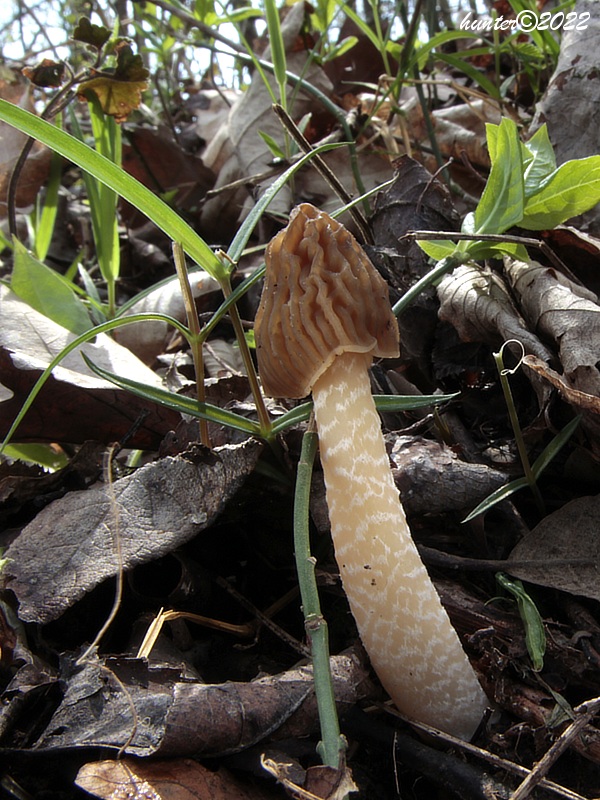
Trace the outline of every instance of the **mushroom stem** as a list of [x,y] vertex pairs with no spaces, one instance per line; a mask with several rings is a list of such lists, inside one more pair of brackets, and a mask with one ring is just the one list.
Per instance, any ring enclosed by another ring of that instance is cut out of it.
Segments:
[[402,713],[464,739],[470,739],[479,725],[488,702],[414,544],[391,472],[378,414],[372,397],[368,371],[372,358],[369,354],[347,352],[337,356],[313,386],[313,398],[334,548],[344,588],[363,643],[380,681]]

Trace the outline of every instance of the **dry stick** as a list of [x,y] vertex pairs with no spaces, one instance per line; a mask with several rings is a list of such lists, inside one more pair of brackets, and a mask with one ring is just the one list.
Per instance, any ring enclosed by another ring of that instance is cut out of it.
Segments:
[[[350,206],[349,211],[361,233],[365,242],[373,245],[373,236],[367,221],[362,213],[353,203],[353,199],[340,181],[319,153],[313,155],[312,166],[316,169],[344,203]],[[311,144],[304,136],[285,109],[280,104],[273,104],[273,110],[286,130],[304,153],[311,153],[314,149]]]
[[[203,340],[201,335],[199,319],[185,263],[185,256],[182,245],[177,242],[173,242],[172,247],[174,261],[181,289],[189,329],[191,335],[189,341],[195,373],[197,400],[202,405],[206,399],[205,395],[203,349]],[[202,417],[199,421],[200,440],[202,444],[210,450],[211,444],[207,420]]]
[[[489,763],[497,769],[501,769],[520,777],[531,775],[531,770],[488,751],[473,744],[462,740],[425,724],[406,717],[387,705],[382,707],[386,712],[407,722],[414,728],[424,733],[427,737],[435,739]],[[539,787],[565,800],[587,800],[583,796],[546,778],[542,777],[538,783]],[[513,795],[509,800],[514,800]]]
[[562,271],[577,285],[581,285],[581,281],[577,278],[549,245],[545,241],[529,237],[525,237],[506,234],[468,234],[460,232],[416,230],[406,233],[399,239],[432,240],[439,240],[448,239],[454,241],[464,240],[471,241],[505,242],[538,248],[558,269]]
[[512,795],[509,800],[525,800],[548,773],[552,766],[591,720],[595,716],[600,712],[600,697],[581,703],[575,710],[577,717],[563,732]]

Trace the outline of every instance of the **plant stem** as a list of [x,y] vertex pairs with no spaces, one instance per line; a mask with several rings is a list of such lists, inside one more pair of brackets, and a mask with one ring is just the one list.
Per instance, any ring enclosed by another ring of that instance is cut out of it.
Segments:
[[318,440],[313,416],[303,437],[300,459],[298,464],[294,508],[294,540],[296,564],[305,622],[305,627],[311,646],[315,690],[321,729],[321,740],[317,748],[324,764],[337,769],[341,768],[345,749],[345,741],[340,732],[329,660],[328,626],[321,613],[315,570],[316,559],[310,553],[309,520],[309,503],[312,471]]
[[[272,438],[272,423],[264,402],[264,398],[258,380],[254,364],[244,333],[243,325],[236,305],[232,304],[229,309],[229,313],[244,365],[250,385],[256,408],[261,430],[261,436],[268,440]],[[219,281],[224,296],[226,300],[231,296],[232,290],[230,279],[228,278]]]
[[508,379],[508,374],[513,370],[507,370],[504,365],[503,356],[503,351],[504,345],[498,353],[493,353],[498,371],[503,392],[511,424],[514,434],[517,448],[523,469],[525,478],[534,496],[536,503],[541,514],[545,514],[545,505],[538,487],[535,474],[532,469],[515,405],[512,393]]
[[[201,404],[205,403],[204,371],[203,354],[203,337],[201,333],[198,316],[185,263],[185,257],[182,245],[177,242],[173,242],[172,249],[176,268],[182,292],[188,325],[191,334],[189,340],[195,372],[198,402]],[[208,421],[202,417],[199,421],[200,441],[205,447],[212,448],[208,429]]]

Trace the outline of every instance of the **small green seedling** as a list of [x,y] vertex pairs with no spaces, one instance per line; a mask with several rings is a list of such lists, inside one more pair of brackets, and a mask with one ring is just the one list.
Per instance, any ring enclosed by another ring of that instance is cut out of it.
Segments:
[[527,594],[521,581],[510,578],[503,573],[496,573],[496,579],[500,586],[510,593],[516,601],[519,613],[525,629],[525,639],[528,652],[531,659],[534,671],[539,672],[543,669],[544,657],[546,650],[546,638],[543,621],[539,612],[531,597]]
[[[521,143],[516,123],[505,117],[499,125],[486,124],[488,147],[492,166],[483,192],[475,211],[467,215],[463,221],[462,232],[471,236],[481,234],[502,234],[515,226],[529,230],[547,230],[591,209],[600,201],[600,155],[571,160],[558,167],[545,124],[541,126],[527,143]],[[527,255],[523,247],[512,243],[502,242],[464,241],[457,243],[447,241],[420,241],[420,247],[435,260],[458,256],[463,263],[471,259],[494,258],[503,253],[527,260]]]

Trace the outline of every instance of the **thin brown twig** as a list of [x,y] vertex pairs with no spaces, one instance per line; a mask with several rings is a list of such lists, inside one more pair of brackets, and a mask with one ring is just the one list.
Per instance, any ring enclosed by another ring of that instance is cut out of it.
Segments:
[[581,703],[575,710],[576,719],[567,727],[530,772],[511,796],[509,800],[525,800],[537,786],[541,784],[551,768],[582,730],[600,711],[600,697]]
[[314,148],[304,136],[287,112],[280,104],[274,104],[273,109],[283,126],[292,137],[304,154],[313,153],[312,165],[321,175],[345,204],[350,206],[349,211],[355,223],[359,229],[365,242],[373,245],[373,236],[366,219],[357,207],[352,205],[353,199],[320,154],[314,153]]
[[[496,768],[504,770],[514,775],[527,778],[532,772],[532,770],[508,760],[475,745],[457,738],[424,724],[407,718],[389,706],[383,706],[385,711],[409,723],[412,727],[433,738],[473,756],[482,759]],[[541,788],[564,800],[587,800],[583,796],[548,779],[542,775],[537,785]],[[510,800],[519,800],[511,795]]]
[[579,285],[581,283],[551,247],[545,241],[529,237],[525,237],[506,234],[470,234],[453,231],[433,231],[417,230],[408,232],[399,239],[432,240],[440,240],[447,239],[453,241],[463,240],[468,241],[478,241],[505,242],[538,248],[552,263],[575,283]]

